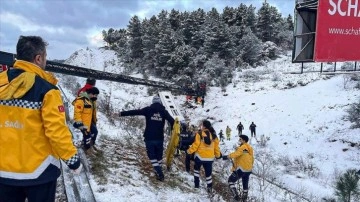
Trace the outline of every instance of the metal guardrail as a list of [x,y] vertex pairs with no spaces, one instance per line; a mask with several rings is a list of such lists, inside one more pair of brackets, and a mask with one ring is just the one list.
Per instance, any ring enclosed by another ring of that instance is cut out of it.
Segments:
[[[84,152],[81,148],[78,148],[78,155],[80,156],[81,162],[83,166],[83,169],[79,175],[74,175],[64,162],[61,162],[61,166],[64,184],[65,190],[66,195],[68,202],[96,202],[96,200],[91,187],[89,180],[90,172],[90,168],[89,163],[86,156]],[[77,136],[75,135],[75,131],[70,120],[69,111],[69,105],[70,101],[64,92],[60,85],[56,86],[60,89],[62,96],[64,104],[67,123],[68,126],[73,138],[73,140],[77,141]]]

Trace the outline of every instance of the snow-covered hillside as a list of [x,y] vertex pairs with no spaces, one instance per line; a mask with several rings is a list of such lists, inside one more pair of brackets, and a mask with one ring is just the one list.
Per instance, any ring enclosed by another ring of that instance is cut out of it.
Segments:
[[[199,121],[206,118],[213,122],[216,131],[224,130],[228,125],[232,130],[232,138],[220,146],[224,154],[230,153],[238,142],[236,127],[240,121],[244,124],[245,134],[250,135],[248,128],[252,121],[257,125],[257,139],[260,140],[262,135],[264,141],[258,142],[251,140],[256,154],[256,165],[253,173],[265,175],[269,181],[298,193],[301,197],[289,194],[285,191],[251,174],[249,195],[257,202],[263,197],[268,201],[320,201],[322,197],[329,198],[334,197],[334,180],[338,174],[350,168],[360,169],[358,144],[353,148],[348,142],[358,143],[360,139],[360,129],[350,129],[350,123],[343,119],[350,104],[359,101],[359,89],[354,88],[355,83],[345,83],[344,75],[332,76],[325,76],[318,73],[298,74],[285,74],[291,71],[300,71],[300,64],[291,64],[291,55],[286,55],[274,61],[269,61],[266,66],[236,72],[232,83],[225,88],[209,87],[204,108],[200,106],[195,109],[182,108],[184,115],[190,118],[191,124],[198,125]],[[176,159],[174,168],[165,174],[165,182],[157,182],[147,157],[142,139],[142,130],[132,130],[127,124],[129,120],[125,118],[118,118],[116,113],[122,109],[140,108],[149,105],[153,95],[148,95],[146,86],[135,86],[106,81],[97,81],[96,86],[100,89],[99,102],[110,103],[112,119],[108,119],[104,113],[98,114],[99,143],[103,151],[89,159],[93,164],[93,174],[90,179],[98,202],[118,201],[210,201],[203,186],[199,191],[193,189],[193,177],[186,173],[181,159]],[[121,64],[112,51],[86,49],[79,51],[70,58],[67,63],[100,70],[118,73],[122,71]],[[223,195],[228,177],[230,166],[227,161],[217,160],[214,164],[214,182],[223,186],[215,186],[215,201],[225,201],[229,198]],[[179,108],[185,102],[185,95],[175,96]],[[68,86],[69,76],[59,78],[61,86]],[[69,100],[74,99],[73,90],[66,87],[65,91]],[[308,70],[320,69],[320,64],[305,64]],[[83,85],[85,78],[72,78],[73,82]],[[324,69],[333,67],[329,63]],[[265,167],[266,173],[260,170]]]

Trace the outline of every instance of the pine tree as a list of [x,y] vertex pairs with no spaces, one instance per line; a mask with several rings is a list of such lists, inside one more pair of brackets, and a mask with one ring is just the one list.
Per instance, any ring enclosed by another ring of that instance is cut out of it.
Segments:
[[103,39],[106,43],[108,47],[110,47],[115,43],[115,39],[113,35],[114,35],[115,30],[112,28],[111,28],[107,31],[103,30],[102,33]]
[[287,27],[289,31],[294,31],[294,26],[293,17],[289,14],[286,20],[287,24]]
[[233,52],[234,44],[231,37],[229,28],[228,27],[224,22],[220,21],[214,9],[213,10],[213,11],[209,17],[206,21],[205,26],[205,35],[206,33],[204,44],[204,49],[207,54],[207,55],[211,57],[215,53],[219,55],[219,58],[224,59],[227,61],[232,59],[233,55]]
[[241,28],[238,26],[233,26],[229,28],[231,37],[233,42],[234,42],[234,46],[233,51],[234,56],[239,55],[242,45],[241,43],[240,43],[243,36]]
[[257,18],[255,12],[256,8],[254,6],[250,5],[247,10],[246,22],[246,26],[250,28],[252,32],[256,35],[256,22]]
[[234,25],[238,26],[238,27],[240,31],[239,35],[242,37],[244,34],[245,30],[247,26],[247,15],[248,9],[246,5],[242,3],[241,3],[237,9],[236,10],[236,24]]
[[359,181],[359,176],[360,175],[356,174],[356,170],[348,170],[336,181],[335,190],[335,194],[338,198],[340,202],[345,202],[358,201],[360,198],[360,190],[358,185]]
[[184,18],[183,22],[181,26],[181,30],[184,37],[184,41],[186,45],[191,44],[192,42],[192,38],[194,34],[195,28],[196,30],[196,25],[194,12],[193,12],[189,15],[186,11],[184,14]]
[[177,11],[174,9],[172,9],[169,15],[169,20],[171,27],[174,31],[177,31],[180,27],[180,15],[179,11]]
[[[155,47],[157,58],[157,63],[159,67],[165,67],[170,59],[171,55],[175,48],[174,39],[173,41],[174,35],[172,31],[171,26],[168,19],[167,18],[167,13],[163,10],[159,15],[160,26],[159,27],[160,32],[159,33],[159,40],[158,45],[157,43]],[[166,68],[159,68],[157,69],[161,75]]]
[[223,10],[222,19],[228,26],[233,26],[236,22],[236,13],[234,8],[226,6]]
[[143,49],[145,65],[149,68],[153,69],[155,65],[156,59],[155,61],[156,55],[155,47],[159,40],[159,30],[158,23],[159,25],[159,20],[154,15],[148,20],[144,20],[142,24],[144,29],[143,34],[142,40],[143,44]]
[[189,64],[193,55],[193,51],[192,51],[190,46],[188,45],[183,45],[181,46],[177,46],[175,50],[171,56],[169,61],[168,64],[171,68],[170,67],[171,71],[167,72],[167,74],[170,78],[175,75],[187,74],[190,72],[183,72],[183,68],[184,70]]
[[241,39],[240,44],[242,44],[241,51],[241,53],[240,54],[243,61],[251,65],[253,65],[260,59],[261,49],[261,40],[256,37],[251,31],[249,27],[245,30],[245,34],[243,38]]
[[120,56],[122,56],[126,54],[127,46],[127,33],[126,29],[120,29],[116,31],[116,40],[114,49],[115,49]]
[[130,52],[130,57],[133,59],[138,59],[143,57],[143,50],[142,52],[143,46],[142,41],[141,24],[139,19],[138,16],[135,15],[135,16],[131,18],[128,27],[129,46]]
[[267,41],[271,41],[275,42],[278,32],[277,28],[276,23],[279,23],[281,19],[281,16],[278,11],[276,7],[270,6],[268,2],[267,4],[266,1],[258,11],[258,19],[256,27],[256,31],[257,35],[263,42]]
[[222,59],[216,54],[214,54],[205,64],[206,68],[203,74],[204,78],[212,78],[211,81],[212,83],[210,84],[217,86],[224,86],[225,83],[228,84],[227,79],[229,75],[228,74],[227,68],[225,68],[225,61]]
[[205,40],[205,33],[204,26],[206,15],[205,11],[203,9],[199,9],[196,11],[192,12],[190,18],[191,16],[194,20],[194,25],[192,30],[192,34],[191,45],[198,50],[199,49],[204,46],[203,45]]

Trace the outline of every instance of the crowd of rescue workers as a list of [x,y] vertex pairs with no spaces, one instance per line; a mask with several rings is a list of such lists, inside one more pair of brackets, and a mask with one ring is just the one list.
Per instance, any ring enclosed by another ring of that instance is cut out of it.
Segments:
[[[0,73],[0,108],[3,113],[0,119],[0,201],[25,201],[26,199],[30,202],[41,201],[55,201],[56,185],[57,179],[60,175],[60,159],[64,161],[74,174],[78,175],[82,169],[77,149],[74,145],[70,131],[66,123],[65,110],[60,91],[56,85],[58,81],[53,74],[45,71],[46,61],[46,49],[47,43],[40,36],[20,36],[16,48],[17,58],[13,65]],[[234,151],[228,154],[222,154],[219,146],[225,138],[222,130],[217,134],[209,120],[202,120],[198,127],[187,122],[181,121],[179,137],[180,139],[175,156],[185,152],[185,170],[189,173],[193,171],[195,189],[200,187],[200,170],[202,166],[205,172],[207,193],[213,193],[212,175],[213,163],[215,159],[231,160],[233,164],[232,172],[228,179],[228,184],[234,201],[246,201],[248,197],[249,179],[254,163],[254,152],[252,147],[249,143],[249,137],[243,134],[244,127],[241,121],[237,126],[239,145]],[[164,146],[164,129],[166,120],[171,128],[175,121],[162,104],[160,97],[156,95],[152,100],[152,104],[141,109],[118,112],[120,117],[142,115],[146,120],[145,130],[143,134],[147,155],[155,171],[157,181],[164,181],[165,177],[162,169]],[[96,101],[100,92],[96,86],[96,78],[88,78],[85,85],[77,93],[76,98],[72,103],[74,107],[73,126],[81,131],[82,135],[81,147],[88,156],[99,150],[96,141],[98,135],[96,109]],[[23,127],[2,127],[6,121],[18,122]],[[256,126],[253,121],[249,127],[252,137],[256,138]],[[231,139],[231,129],[228,125],[225,130],[227,142]],[[242,179],[242,192],[238,191],[234,183]],[[204,106],[204,96],[199,96],[194,101]],[[193,160],[193,169],[190,168]]]

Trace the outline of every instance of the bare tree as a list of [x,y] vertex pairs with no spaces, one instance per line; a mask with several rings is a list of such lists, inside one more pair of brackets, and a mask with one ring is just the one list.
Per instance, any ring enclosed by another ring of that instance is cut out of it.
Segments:
[[276,178],[274,174],[275,174],[274,161],[275,161],[272,155],[268,152],[261,150],[260,150],[256,153],[255,157],[256,161],[255,160],[254,168],[253,172],[257,177],[259,187],[259,191],[261,194],[261,201],[265,201],[265,192],[267,188],[271,185],[268,181],[275,181]]

